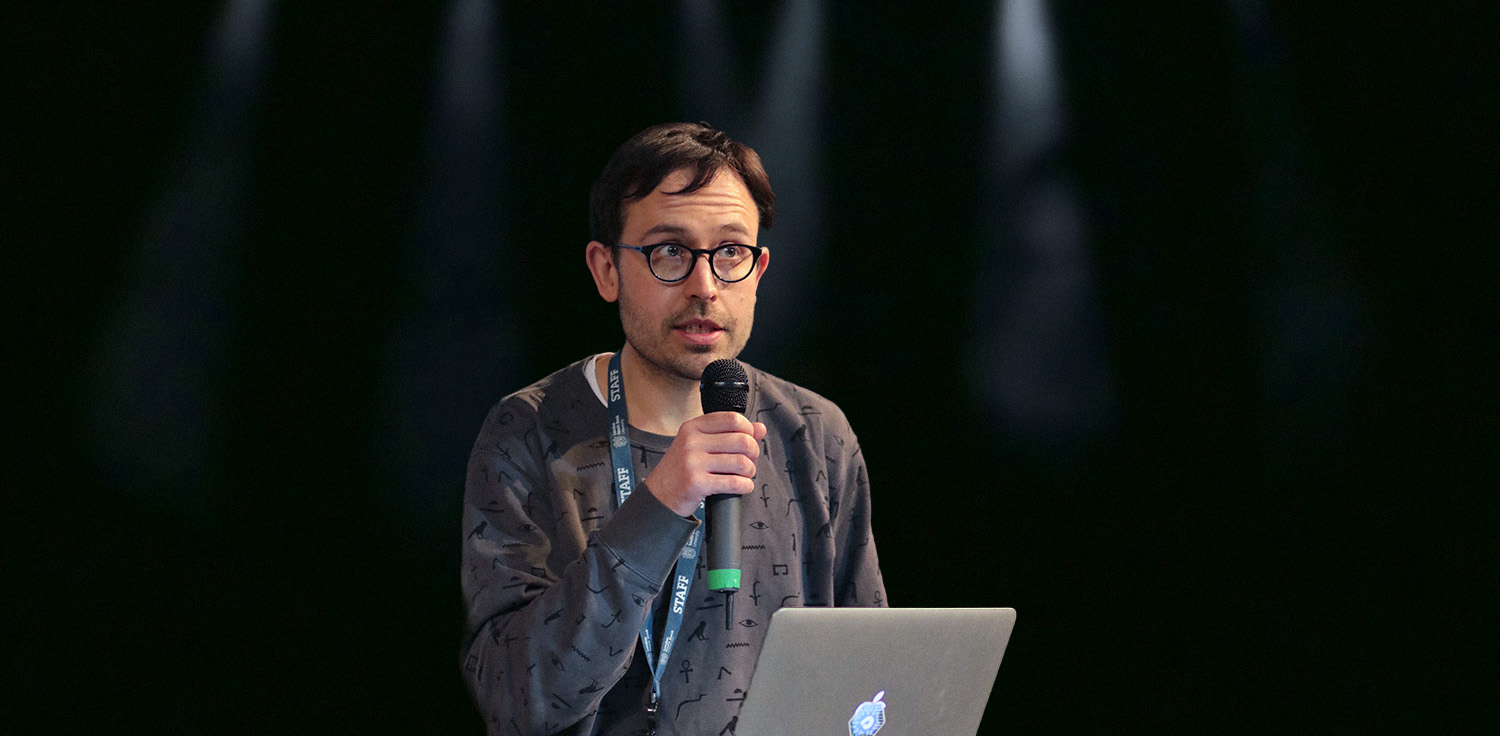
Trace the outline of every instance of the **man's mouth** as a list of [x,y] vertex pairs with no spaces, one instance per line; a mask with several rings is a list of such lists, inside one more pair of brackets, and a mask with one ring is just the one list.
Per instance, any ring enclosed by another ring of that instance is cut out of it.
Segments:
[[689,345],[706,350],[724,340],[727,333],[722,326],[713,320],[701,318],[692,318],[676,324],[673,330]]
[[712,320],[698,319],[693,319],[679,324],[675,327],[689,334],[708,334],[713,332],[722,330],[721,326]]

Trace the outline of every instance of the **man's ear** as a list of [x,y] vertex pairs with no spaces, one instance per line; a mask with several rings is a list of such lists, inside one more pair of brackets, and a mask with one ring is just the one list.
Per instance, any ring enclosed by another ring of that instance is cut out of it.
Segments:
[[594,280],[599,294],[605,301],[614,302],[618,300],[619,294],[619,273],[614,262],[613,254],[610,248],[597,241],[590,241],[586,247],[586,263]]

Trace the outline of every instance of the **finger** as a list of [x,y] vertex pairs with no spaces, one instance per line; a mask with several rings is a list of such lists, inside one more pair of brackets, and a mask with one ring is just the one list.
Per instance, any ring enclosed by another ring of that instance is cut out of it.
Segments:
[[733,432],[700,436],[693,446],[697,449],[712,454],[735,454],[747,457],[752,460],[758,458],[760,454],[760,448],[755,439],[748,434]]
[[719,494],[726,494],[745,495],[755,490],[755,483],[751,478],[736,474],[710,474],[702,485],[708,490],[708,495]]
[[691,421],[696,429],[701,432],[712,434],[731,432],[738,432],[749,434],[753,433],[753,425],[745,416],[737,412],[723,411],[703,415]]
[[712,474],[729,474],[753,478],[756,472],[755,463],[743,454],[713,454],[706,456],[700,467],[705,471]]
[[753,422],[754,432],[754,439],[758,441],[764,438],[768,432],[766,425],[760,422]]

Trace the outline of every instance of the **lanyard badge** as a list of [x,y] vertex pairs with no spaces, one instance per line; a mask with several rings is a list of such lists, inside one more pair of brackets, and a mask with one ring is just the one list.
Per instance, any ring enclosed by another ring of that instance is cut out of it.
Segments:
[[[654,605],[649,607],[640,635],[652,677],[651,697],[647,711],[650,730],[655,733],[662,679],[683,620],[688,592],[692,581],[701,544],[701,525],[692,534],[681,552],[676,567],[669,606],[659,655],[653,658],[653,639]],[[634,475],[628,435],[628,421],[621,369],[621,349],[613,355],[609,364],[607,388],[611,458],[616,495],[616,508],[623,504],[635,489]],[[703,507],[701,503],[694,514],[701,522]]]

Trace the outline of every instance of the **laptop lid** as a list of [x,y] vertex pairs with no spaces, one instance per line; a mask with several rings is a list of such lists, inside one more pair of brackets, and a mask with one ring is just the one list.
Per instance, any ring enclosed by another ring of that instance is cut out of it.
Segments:
[[736,728],[736,736],[874,736],[929,736],[933,734],[973,736],[976,732],[1016,619],[1013,608],[940,609],[906,608],[783,608],[774,613]]

